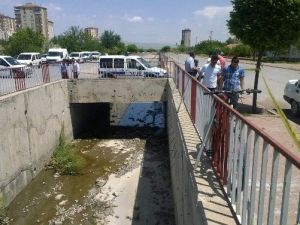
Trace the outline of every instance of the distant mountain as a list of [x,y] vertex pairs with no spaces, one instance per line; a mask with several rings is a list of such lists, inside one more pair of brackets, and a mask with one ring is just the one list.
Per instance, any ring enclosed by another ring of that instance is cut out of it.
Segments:
[[135,42],[125,42],[127,46],[129,44],[134,44],[140,48],[149,49],[149,48],[158,49],[158,50],[165,46],[175,47],[175,44],[163,43],[151,43]]

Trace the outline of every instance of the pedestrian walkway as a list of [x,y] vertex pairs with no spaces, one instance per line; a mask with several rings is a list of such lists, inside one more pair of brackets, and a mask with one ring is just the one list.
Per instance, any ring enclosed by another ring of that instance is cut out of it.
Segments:
[[[259,114],[253,114],[251,113],[252,101],[252,96],[248,95],[250,96],[245,96],[242,100],[243,104],[242,105],[243,108],[241,112],[249,120],[265,132],[275,140],[276,140],[288,149],[292,151],[296,154],[300,154],[300,151],[294,143],[292,139],[289,135],[280,117],[275,113],[269,112],[271,111],[266,111],[262,106],[258,106],[258,110]],[[297,124],[291,121],[289,121],[297,134],[300,135],[300,125]]]

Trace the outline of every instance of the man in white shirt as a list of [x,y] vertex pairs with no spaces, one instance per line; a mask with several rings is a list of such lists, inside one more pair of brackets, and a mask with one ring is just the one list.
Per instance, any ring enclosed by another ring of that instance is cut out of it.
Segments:
[[218,84],[218,80],[221,74],[221,67],[217,64],[218,60],[218,55],[212,55],[211,58],[210,63],[205,64],[201,69],[200,71],[200,75],[201,79],[203,79],[202,83],[211,91],[215,90],[217,88]]
[[73,58],[72,61],[72,70],[74,79],[78,79],[78,76],[80,72],[80,67],[78,62]]
[[186,60],[185,63],[185,71],[191,75],[194,76],[198,75],[197,74],[197,67],[195,65],[195,55],[192,51],[191,53],[190,51],[189,56]]

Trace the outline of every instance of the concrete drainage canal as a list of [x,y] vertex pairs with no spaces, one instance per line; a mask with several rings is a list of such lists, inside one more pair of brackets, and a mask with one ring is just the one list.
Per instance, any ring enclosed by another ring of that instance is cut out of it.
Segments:
[[[127,122],[126,127],[118,126],[110,126],[112,119],[111,111],[112,107],[110,104],[89,105],[79,104],[71,106],[74,137],[78,138],[71,142],[71,150],[82,158],[81,171],[76,171],[77,175],[66,175],[60,170],[55,170],[52,160],[44,169],[14,200],[7,208],[5,220],[7,224],[18,225],[24,224],[29,225],[64,224],[85,225],[100,224],[126,225],[124,224],[143,225],[149,224],[162,225],[175,224],[172,191],[169,166],[168,143],[164,122],[164,105],[160,103],[148,103],[141,108],[140,104],[128,106],[122,115],[126,115],[118,121],[119,125],[126,120],[132,122],[132,125]],[[133,118],[133,111],[140,118]],[[102,118],[102,123],[97,118]],[[87,112],[93,112],[92,116]],[[136,113],[137,107],[140,111]],[[150,122],[148,118],[153,118]]]

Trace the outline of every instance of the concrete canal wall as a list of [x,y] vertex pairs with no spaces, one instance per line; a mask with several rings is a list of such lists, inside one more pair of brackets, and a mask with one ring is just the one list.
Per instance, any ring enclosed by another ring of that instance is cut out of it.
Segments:
[[60,135],[63,134],[66,139],[72,139],[71,121],[69,109],[69,100],[66,81],[59,81],[39,87],[1,97],[0,100],[0,137],[1,141],[0,148],[0,190],[7,205],[32,179],[33,179],[48,161],[53,151],[58,144]]

